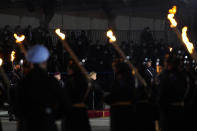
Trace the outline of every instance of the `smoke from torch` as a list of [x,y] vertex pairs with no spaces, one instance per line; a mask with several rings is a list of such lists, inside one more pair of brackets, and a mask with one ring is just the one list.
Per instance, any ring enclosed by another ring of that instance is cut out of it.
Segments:
[[65,34],[60,32],[60,29],[59,28],[55,30],[56,34],[63,40],[65,40]]
[[13,62],[15,58],[15,51],[12,51],[11,54],[11,62]]
[[171,28],[175,28],[177,25],[177,23],[174,17],[177,11],[177,10],[176,6],[173,6],[173,8],[169,10],[168,18],[171,24],[170,26]]
[[15,32],[14,34],[14,38],[16,39],[16,43],[20,44],[24,41],[25,37],[25,35],[18,36]]
[[182,28],[182,38],[183,42],[186,46],[190,54],[192,54],[194,50],[194,48],[193,43],[190,42],[188,37],[187,34],[187,30],[188,28],[186,26]]
[[111,43],[116,42],[116,38],[113,33],[112,30],[109,30],[107,33],[107,37],[110,38],[109,40]]

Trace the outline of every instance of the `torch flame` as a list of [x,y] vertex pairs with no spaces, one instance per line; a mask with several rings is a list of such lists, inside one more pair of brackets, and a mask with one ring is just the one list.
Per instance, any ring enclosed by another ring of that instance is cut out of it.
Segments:
[[194,48],[193,43],[190,42],[188,36],[187,37],[187,32],[188,26],[187,28],[186,26],[182,28],[182,39],[188,50],[190,54],[192,54],[194,50]]
[[14,36],[16,40],[16,43],[22,43],[20,42],[24,41],[25,37],[25,35],[18,36],[15,32],[14,35]]
[[169,10],[168,18],[171,24],[170,26],[171,28],[175,28],[177,25],[177,23],[174,17],[177,11],[177,10],[176,6],[173,6],[173,8]]
[[171,47],[169,47],[170,52],[172,52],[173,48]]
[[11,62],[13,62],[15,58],[15,51],[12,51],[11,54]]
[[113,34],[112,30],[109,30],[106,35],[108,35],[106,36],[110,38],[109,42],[110,41],[111,42],[115,42],[116,40],[116,38]]
[[56,34],[63,40],[65,40],[65,34],[60,32],[60,29],[59,28],[55,30]]
[[3,61],[0,57],[0,66],[2,66],[3,62]]

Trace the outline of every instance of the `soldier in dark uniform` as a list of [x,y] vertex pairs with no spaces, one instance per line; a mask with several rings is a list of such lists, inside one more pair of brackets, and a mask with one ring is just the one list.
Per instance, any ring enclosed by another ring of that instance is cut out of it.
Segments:
[[49,52],[46,47],[40,45],[36,45],[31,48],[28,52],[26,57],[27,61],[28,61],[33,64],[33,69],[23,78],[19,84],[19,85],[16,90],[16,100],[15,104],[16,116],[19,123],[18,126],[18,130],[21,131],[57,131],[57,126],[56,128],[55,120],[59,117],[60,109],[64,109],[64,99],[61,93],[59,85],[56,79],[53,78],[48,76],[48,74],[46,70],[47,69],[47,65],[46,61],[48,60],[49,56]]
[[68,92],[70,97],[71,103],[71,108],[64,120],[63,123],[64,127],[65,126],[63,130],[66,131],[77,131],[81,130],[86,131],[91,131],[91,128],[89,123],[88,112],[85,103],[85,95],[88,87],[88,83],[86,79],[79,69],[75,63],[71,60],[70,62],[69,60],[69,64],[67,68],[68,72],[68,80],[66,83],[66,89]]
[[111,117],[111,131],[135,131],[136,129],[135,124],[135,94],[134,79],[129,68],[127,64],[122,61],[123,60],[116,59],[113,63],[112,65],[115,73],[115,80],[113,81],[112,86],[110,90],[110,94],[105,98],[107,104],[108,103],[111,107],[110,111]]
[[164,131],[184,130],[185,123],[184,122],[184,98],[187,86],[187,79],[185,75],[181,69],[179,68],[180,66],[180,62],[176,55],[174,54],[169,54],[165,56],[164,64],[164,68],[165,68],[160,77],[159,96],[160,119],[160,121],[161,130]]
[[89,93],[89,95],[86,102],[87,105],[89,110],[103,110],[103,95],[104,97],[103,93],[104,94],[103,90],[102,90],[100,85],[98,81],[97,80],[97,73],[95,72],[91,72],[89,75],[91,82],[91,89]]
[[[2,82],[2,79],[0,75],[0,108],[2,109],[4,107],[4,103],[6,100],[6,96],[8,96],[4,94],[6,94],[6,88],[5,90],[6,85],[5,87],[3,80]],[[0,131],[3,131],[1,121],[1,117],[0,120]]]
[[145,72],[144,70],[146,77],[145,78],[148,84],[149,88],[151,88],[153,82],[155,77],[156,77],[156,71],[152,66],[152,62],[150,58],[146,63]]
[[139,72],[145,80],[147,84],[146,88],[145,86],[140,83],[136,88],[136,122],[137,130],[140,131],[145,131],[143,130],[150,131],[154,131],[155,129],[155,122],[157,114],[157,110],[156,105],[154,101],[154,94],[155,92],[153,90],[153,82],[155,75],[154,69],[151,66],[151,62],[150,59],[144,67],[144,64],[141,68],[139,65]]

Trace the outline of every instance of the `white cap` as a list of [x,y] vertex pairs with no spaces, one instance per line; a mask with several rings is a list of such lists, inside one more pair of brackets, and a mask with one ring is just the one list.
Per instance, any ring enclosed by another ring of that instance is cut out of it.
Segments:
[[29,50],[27,53],[26,60],[27,58],[27,62],[28,61],[35,64],[43,63],[43,62],[47,61],[50,55],[48,50],[45,46],[41,45],[36,45],[34,46],[30,49]]

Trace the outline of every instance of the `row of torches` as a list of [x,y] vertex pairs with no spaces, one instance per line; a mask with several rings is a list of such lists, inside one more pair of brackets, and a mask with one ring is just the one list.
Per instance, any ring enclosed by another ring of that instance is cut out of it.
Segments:
[[[177,11],[177,7],[175,6],[173,6],[173,8],[169,10],[168,18],[171,24],[170,27],[173,28],[178,37],[181,41],[187,48],[188,51],[191,55],[194,60],[197,61],[197,57],[196,52],[192,43],[190,42],[188,37],[187,36],[187,30],[188,28],[186,26],[182,28],[182,35],[177,28],[178,23],[176,22],[175,18],[174,18]],[[125,61],[133,71],[133,74],[135,74],[143,85],[146,87],[147,85],[146,81],[144,80],[138,72],[134,65],[128,60],[127,60],[125,55],[116,42],[117,39],[116,38],[112,30],[109,30],[106,35],[109,39],[109,42],[113,45],[114,49],[118,52],[121,58],[125,60]],[[89,82],[89,78],[86,70],[81,64],[78,58],[65,40],[66,39],[66,35],[63,33],[62,33],[60,29],[56,29],[55,31],[56,33],[60,38],[64,48],[65,48],[79,68]],[[14,37],[16,39],[16,43],[18,43],[22,53],[25,55],[27,53],[22,43],[25,39],[25,35],[18,36],[15,32]],[[1,68],[3,61],[0,57],[0,71],[1,75],[3,73],[4,75],[1,76],[6,76],[2,68]],[[11,61],[13,62],[15,58],[15,53],[16,52],[12,51],[11,56]],[[173,48],[169,49],[172,50],[172,49]]]

